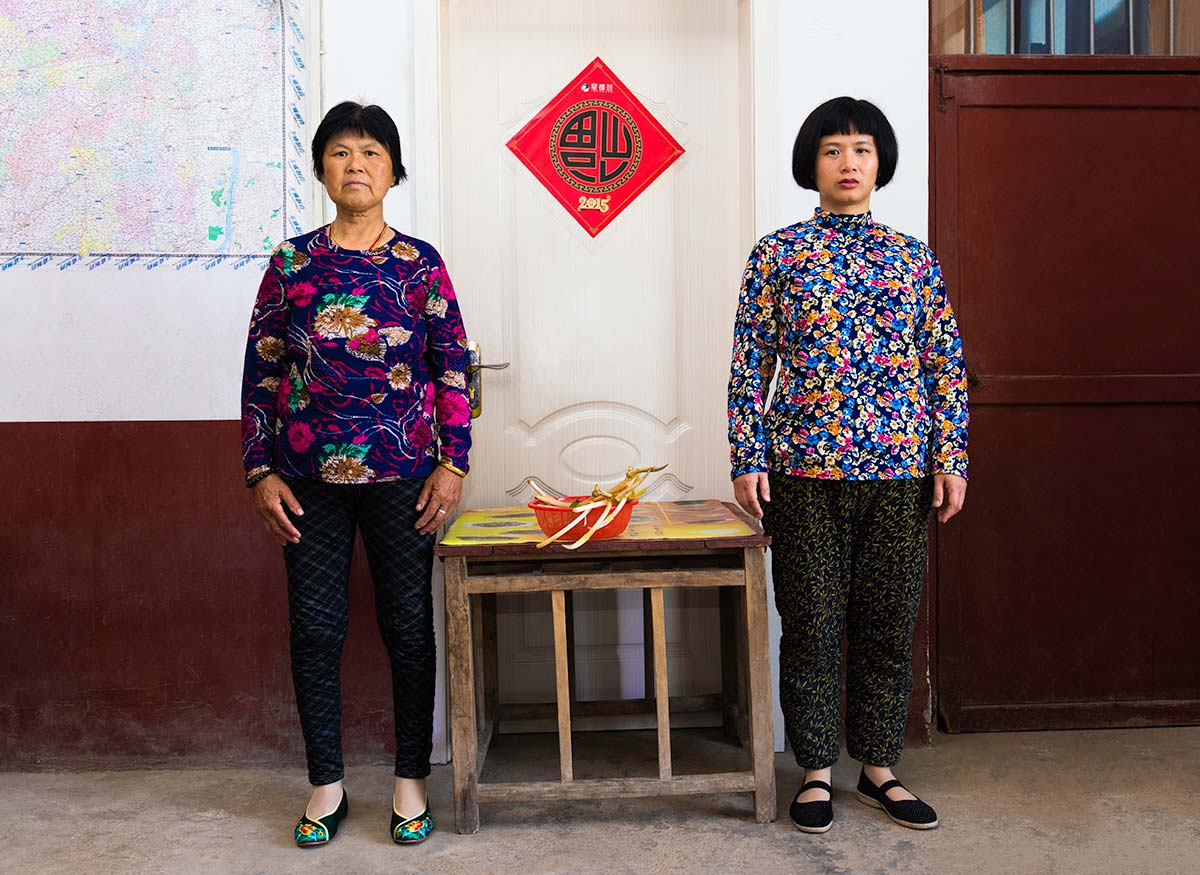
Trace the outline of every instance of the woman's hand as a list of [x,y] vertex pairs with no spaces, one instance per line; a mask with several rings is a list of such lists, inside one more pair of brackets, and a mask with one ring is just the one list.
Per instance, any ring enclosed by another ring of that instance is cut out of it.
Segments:
[[964,505],[967,486],[967,480],[959,475],[949,474],[935,474],[933,488],[933,508],[938,510],[937,519],[943,524],[960,512]]
[[752,472],[741,475],[733,480],[735,498],[740,506],[748,513],[760,520],[764,517],[760,501],[770,502],[770,491],[767,472]]
[[284,505],[296,516],[303,515],[303,510],[288,486],[278,475],[271,474],[253,486],[253,498],[256,511],[262,520],[267,533],[281,546],[291,543],[298,543],[301,535],[284,512]]
[[439,465],[426,480],[416,506],[417,511],[424,511],[416,523],[416,527],[420,533],[426,535],[434,533],[453,513],[461,498],[463,478]]

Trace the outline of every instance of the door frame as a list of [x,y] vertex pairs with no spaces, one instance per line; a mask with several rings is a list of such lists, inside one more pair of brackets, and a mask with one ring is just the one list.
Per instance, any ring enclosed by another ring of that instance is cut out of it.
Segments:
[[[743,248],[748,252],[759,229],[767,227],[777,214],[777,190],[775,173],[778,87],[777,3],[772,0],[727,0],[737,3],[742,47],[740,60],[745,98],[742,104],[741,134],[744,154],[754,156],[751,165],[739,168],[743,189],[752,193],[743,203]],[[447,90],[442,55],[448,39],[445,9],[452,0],[412,0],[413,19],[412,38],[415,137],[412,145],[413,165],[422,171],[412,177],[414,230],[437,247],[444,240],[448,213],[444,208],[445,154],[443,95]],[[434,618],[438,647],[433,762],[448,763],[450,756],[447,732],[449,707],[445,652],[444,581],[440,562],[436,565],[433,578]],[[772,673],[778,674],[779,619],[772,602],[769,608]],[[775,714],[775,750],[784,749],[784,730],[777,685],[772,685]]]

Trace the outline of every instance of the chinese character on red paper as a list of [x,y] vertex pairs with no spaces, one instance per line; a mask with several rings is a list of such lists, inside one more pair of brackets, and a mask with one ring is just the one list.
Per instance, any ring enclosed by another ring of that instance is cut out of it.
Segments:
[[509,148],[593,238],[619,214],[685,151],[679,143],[599,58],[595,59],[508,142]]

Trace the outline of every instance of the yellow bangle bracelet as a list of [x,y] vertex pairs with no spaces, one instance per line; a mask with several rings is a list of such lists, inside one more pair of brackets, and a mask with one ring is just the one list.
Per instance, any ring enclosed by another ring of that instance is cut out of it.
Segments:
[[460,469],[448,461],[443,460],[438,463],[439,466],[444,468],[461,478],[465,478],[466,472]]

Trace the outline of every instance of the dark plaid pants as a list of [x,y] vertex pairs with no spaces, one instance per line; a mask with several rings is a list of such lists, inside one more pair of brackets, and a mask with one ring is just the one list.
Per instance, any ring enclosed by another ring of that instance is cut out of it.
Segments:
[[329,484],[308,478],[287,481],[305,513],[291,518],[302,540],[283,549],[288,575],[292,676],[306,749],[309,779],[314,786],[342,779],[340,658],[348,624],[348,580],[356,529],[361,533],[374,585],[377,623],[390,658],[396,741],[395,775],[419,779],[430,774],[435,676],[435,652],[431,584],[434,535],[419,535],[414,525],[419,515],[414,508],[424,481],[412,479],[360,485]]
[[908,699],[912,686],[912,641],[925,568],[933,479],[838,481],[801,478],[770,472],[771,502],[764,505],[764,524],[772,539],[772,568],[776,604],[781,618],[780,669],[781,700],[788,737],[799,765],[810,770],[830,767],[839,757],[840,678],[843,630],[848,640],[846,738],[849,756],[869,765],[891,766],[898,762],[903,745]]

